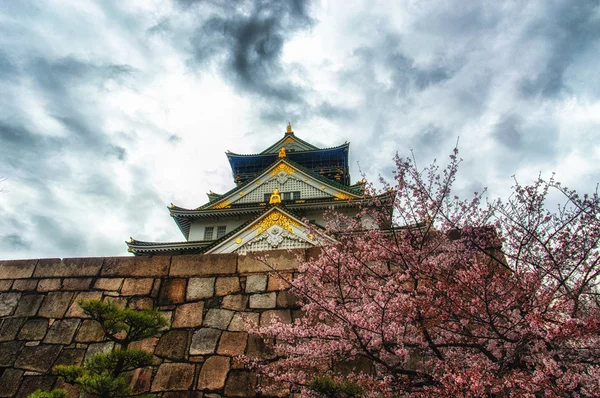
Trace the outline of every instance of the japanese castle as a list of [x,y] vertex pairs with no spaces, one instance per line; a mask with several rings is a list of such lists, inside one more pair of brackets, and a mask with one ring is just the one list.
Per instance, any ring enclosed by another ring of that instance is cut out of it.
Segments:
[[241,253],[279,249],[306,248],[319,245],[330,239],[321,233],[325,226],[324,211],[331,209],[350,215],[356,214],[364,196],[364,180],[351,185],[349,171],[349,142],[330,148],[318,148],[299,138],[289,123],[283,137],[265,150],[257,154],[238,154],[227,152],[227,157],[231,166],[235,187],[224,194],[208,193],[208,203],[194,209],[187,209],[171,204],[169,211],[187,241],[179,242],[149,242],[132,239],[127,243],[128,251],[136,255],[167,255],[201,253]]

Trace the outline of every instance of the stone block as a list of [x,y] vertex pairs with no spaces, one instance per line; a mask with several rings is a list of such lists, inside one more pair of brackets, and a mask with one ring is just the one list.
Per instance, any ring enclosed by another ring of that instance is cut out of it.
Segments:
[[58,290],[61,288],[61,279],[59,278],[56,278],[52,279],[40,279],[37,286],[37,291],[40,292],[46,292]]
[[257,275],[251,275],[247,277],[246,282],[246,287],[245,289],[246,293],[261,293],[265,291],[267,286],[267,274],[259,274]]
[[155,392],[181,390],[189,390],[193,382],[195,371],[195,365],[183,363],[163,363],[159,368],[152,384],[151,392]]
[[59,344],[68,345],[72,342],[75,332],[81,321],[78,319],[62,319],[54,322],[48,331],[43,343],[50,344]]
[[64,278],[62,285],[62,290],[66,290],[83,291],[88,290],[92,282],[92,278]]
[[46,297],[43,302],[38,312],[38,316],[49,318],[62,318],[70,304],[73,297],[75,293],[69,292],[50,292]]
[[133,342],[129,345],[130,350],[131,349],[136,349],[144,351],[151,353],[155,353],[154,352],[159,340],[157,337],[151,337],[145,339]]
[[249,331],[252,325],[258,325],[259,321],[259,313],[247,312],[236,312],[233,317],[228,329],[231,331]]
[[21,296],[21,293],[16,293],[10,292],[12,293],[0,293],[0,317],[4,316],[8,316],[12,314],[16,307]]
[[123,283],[121,294],[124,296],[149,295],[153,285],[154,279],[150,278],[126,278]]
[[191,343],[190,348],[190,355],[203,355],[214,354],[216,347],[218,341],[221,334],[221,331],[217,329],[203,328],[198,330],[193,334]]
[[247,344],[248,334],[244,332],[223,332],[220,339],[217,354],[221,355],[231,356],[244,355],[246,347]]
[[148,367],[144,368],[139,368],[132,371],[131,378],[130,386],[133,394],[137,394],[146,393],[150,391],[151,385],[152,372],[152,368]]
[[26,316],[31,317],[36,315],[38,311],[45,296],[37,294],[27,294],[22,296],[15,311],[14,316]]
[[277,293],[277,307],[286,308],[299,308],[301,305],[301,300],[297,296],[293,294],[288,291],[281,291]]
[[63,350],[55,361],[54,366],[61,365],[81,365],[83,361],[85,354],[86,349],[78,348],[73,349],[63,349]]
[[27,319],[25,318],[5,318],[2,322],[0,329],[0,342],[10,341],[15,339],[21,328]]
[[152,298],[148,297],[134,297],[129,300],[128,308],[129,308],[137,310],[141,310],[145,309],[150,310],[153,308],[153,302]]
[[103,258],[66,258],[61,261],[60,259],[41,259],[38,263],[34,275],[36,277],[46,278],[53,277],[90,277],[98,275],[98,274],[103,262]]
[[52,375],[29,375],[29,376],[25,373],[21,386],[19,390],[15,396],[15,398],[25,398],[37,390],[50,390],[56,381],[57,377]]
[[215,284],[215,296],[223,296],[239,292],[241,291],[240,282],[238,277],[217,277]]
[[197,387],[200,390],[220,390],[225,386],[225,382],[230,369],[230,358],[221,356],[211,356],[203,364],[199,375]]
[[184,360],[188,349],[188,331],[184,330],[172,330],[164,333],[159,340],[154,353],[160,357],[175,360]]
[[138,277],[164,277],[168,275],[171,257],[167,256],[151,256],[149,257],[115,257],[105,258],[101,273],[102,276],[115,276]]
[[267,261],[268,265],[259,260],[259,256],[251,253],[247,255],[238,257],[238,272],[243,274],[246,273],[263,273],[273,271],[295,271],[298,267],[296,258],[296,254],[300,254],[304,259],[304,249],[297,249],[290,252],[287,250],[268,251]]
[[228,295],[223,297],[221,307],[227,309],[241,311],[245,310],[247,308],[248,300],[248,295],[238,294],[236,295]]
[[13,283],[13,280],[11,279],[8,279],[4,280],[0,280],[0,292],[4,292],[9,291]]
[[102,353],[105,354],[110,352],[114,347],[115,343],[111,341],[105,341],[105,342],[89,344],[85,354],[84,361],[88,360],[98,353]]
[[0,263],[0,279],[19,279],[30,278],[33,274],[36,264],[38,260],[2,260]]
[[120,289],[123,282],[124,278],[98,278],[95,282],[94,287],[95,289],[102,290],[117,291]]
[[188,301],[192,301],[200,299],[210,298],[214,296],[215,288],[215,278],[214,277],[210,278],[190,278],[188,282],[187,293],[186,298]]
[[58,356],[62,348],[60,345],[44,345],[46,344],[32,347],[24,347],[15,362],[14,367],[22,369],[45,373],[50,370]]
[[91,292],[81,292],[77,294],[73,302],[64,317],[69,317],[88,318],[79,304],[80,301],[87,300],[102,300],[102,292],[97,292],[93,291]]
[[278,291],[288,289],[290,286],[288,282],[292,281],[293,277],[293,273],[272,273],[269,275],[268,282],[267,291]]
[[17,356],[23,347],[24,343],[20,341],[11,341],[9,342],[0,343],[0,367],[9,367],[13,365]]
[[277,318],[282,322],[286,324],[292,324],[291,310],[267,310],[262,313],[260,317],[260,327],[269,326],[274,319]]
[[165,392],[162,396],[162,398],[217,398],[221,398],[221,396],[217,394],[216,395],[218,396],[214,397],[210,397],[198,391],[173,391],[171,392]]
[[235,312],[229,310],[221,309],[210,309],[207,313],[204,319],[203,324],[204,327],[220,329],[227,330],[230,322]]
[[262,337],[255,335],[251,334],[248,336],[247,349],[247,354],[246,354],[249,358],[253,358],[272,359],[276,357],[274,350],[274,339],[263,339]]
[[183,304],[177,307],[175,311],[174,318],[172,324],[172,328],[189,328],[200,327],[202,324],[204,304],[203,302],[197,302],[193,303]]
[[18,279],[16,280],[15,280],[12,286],[12,290],[15,291],[35,291],[37,286],[38,280],[36,279]]
[[252,397],[256,396],[257,376],[253,373],[246,371],[231,371],[226,383],[224,391],[224,395],[230,397]]
[[20,340],[42,340],[45,336],[48,329],[48,320],[41,318],[28,319],[22,327],[19,333],[17,338]]
[[269,292],[271,293],[257,294],[251,295],[249,299],[249,308],[263,309],[276,308],[276,292]]
[[158,303],[160,306],[164,306],[183,303],[185,300],[185,296],[186,286],[187,280],[182,278],[177,278],[175,279],[167,279],[162,282],[158,299]]
[[16,395],[24,373],[22,370],[7,368],[0,376],[0,386],[2,386],[0,389],[0,397],[12,397]]
[[170,273],[171,276],[180,277],[190,277],[209,276],[223,274],[236,274],[237,254],[207,254],[205,255],[187,255],[173,256]]

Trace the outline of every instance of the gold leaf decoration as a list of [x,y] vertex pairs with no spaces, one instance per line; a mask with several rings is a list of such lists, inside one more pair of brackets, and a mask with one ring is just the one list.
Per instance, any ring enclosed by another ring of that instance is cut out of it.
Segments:
[[218,209],[229,208],[231,206],[231,202],[225,201],[220,203],[219,203],[214,206],[213,205],[213,209]]
[[250,229],[258,229],[256,235],[260,234],[271,227],[277,225],[289,232],[294,233],[292,226],[301,227],[301,224],[290,218],[281,212],[277,210],[270,214],[266,217],[254,224]]
[[271,175],[274,176],[281,172],[284,172],[288,174],[293,175],[296,170],[290,166],[284,163],[281,163],[270,172]]
[[336,200],[349,200],[353,199],[353,197],[349,195],[339,192],[338,192],[334,195]]

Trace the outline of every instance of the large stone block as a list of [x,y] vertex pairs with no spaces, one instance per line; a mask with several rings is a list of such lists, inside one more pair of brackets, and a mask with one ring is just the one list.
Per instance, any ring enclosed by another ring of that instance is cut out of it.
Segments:
[[159,368],[152,384],[151,392],[157,392],[179,390],[189,390],[193,382],[195,371],[195,365],[182,363],[163,363]]
[[224,392],[225,396],[232,397],[252,397],[256,396],[257,376],[253,373],[245,371],[231,371],[225,386]]
[[297,296],[293,294],[288,291],[281,291],[277,293],[277,307],[286,308],[299,308],[301,305],[301,300]]
[[241,291],[240,280],[237,276],[231,277],[217,277],[215,284],[215,296],[223,296],[228,295],[233,293],[237,293]]
[[62,290],[84,291],[89,289],[93,278],[64,278],[62,285]]
[[261,293],[265,291],[267,286],[267,274],[258,274],[256,275],[251,275],[247,277],[246,282],[246,287],[245,289],[246,293]]
[[267,291],[276,291],[288,289],[290,286],[289,282],[293,279],[293,273],[270,273],[268,280],[268,284]]
[[10,341],[15,339],[21,328],[27,319],[25,318],[8,318],[3,320],[0,329],[0,342]]
[[204,319],[203,325],[204,327],[220,329],[225,330],[227,329],[232,318],[235,312],[229,310],[221,309],[210,309],[207,313]]
[[17,368],[39,372],[44,373],[48,372],[53,365],[59,354],[62,348],[60,345],[48,345],[47,344],[29,347],[27,346],[23,348],[14,365]]
[[39,260],[4,260],[0,262],[0,279],[17,279],[30,278],[33,274],[36,264]]
[[175,279],[167,279],[162,282],[158,299],[158,305],[163,306],[183,303],[185,299],[186,286],[187,280],[183,278],[177,278]]
[[202,366],[199,376],[197,387],[200,390],[219,390],[223,388],[230,368],[230,358],[221,356],[211,356],[206,360]]
[[4,371],[0,377],[0,397],[13,397],[17,392],[23,376],[24,371],[16,369],[9,368],[4,370]]
[[190,278],[188,282],[187,293],[186,297],[188,301],[192,301],[200,299],[210,298],[214,296],[215,286],[215,280],[214,276],[209,278]]
[[22,327],[19,333],[17,338],[20,340],[28,340],[32,341],[41,340],[45,337],[46,333],[48,330],[48,320],[41,318],[34,318],[28,320]]
[[223,274],[232,274],[236,273],[237,267],[237,254],[209,254],[207,255],[187,255],[173,256],[170,273],[171,276],[180,277],[209,276]]
[[269,251],[266,255],[266,264],[260,260],[260,254],[249,254],[244,256],[240,256],[238,260],[238,269],[239,273],[262,273],[272,271],[290,271],[297,270],[298,266],[296,258],[297,253],[303,258],[305,257],[305,253],[304,249],[297,249],[290,252],[286,250]]
[[251,295],[249,301],[249,307],[257,309],[264,309],[275,308],[276,304],[276,292],[269,292],[271,293],[257,294]]
[[204,304],[203,302],[194,302],[196,303],[191,303],[180,305],[176,308],[174,318],[172,325],[172,328],[187,328],[200,327],[202,324]]
[[35,291],[38,281],[37,279],[18,279],[14,281],[14,282],[11,290],[16,291]]
[[213,354],[215,351],[217,343],[221,334],[221,330],[207,328],[203,328],[196,331],[192,337],[192,340],[190,348],[190,355],[204,355]]
[[150,278],[125,278],[121,291],[121,295],[125,296],[148,295],[151,290],[153,285],[154,279]]
[[0,280],[0,292],[4,292],[9,291],[14,281],[15,280],[9,279],[3,279],[5,280]]
[[40,292],[46,292],[58,290],[61,288],[61,279],[59,278],[53,278],[51,279],[43,279],[39,280],[37,287],[37,291]]
[[90,319],[83,320],[83,322],[76,335],[75,340],[77,342],[87,343],[92,342],[98,342],[104,340],[104,331],[100,323],[94,320]]
[[157,356],[173,360],[182,360],[185,358],[187,351],[188,337],[189,333],[185,330],[172,330],[166,332],[161,336],[154,352]]
[[102,300],[102,292],[90,291],[92,292],[81,292],[77,294],[73,302],[64,317],[69,317],[88,318],[89,316],[85,314],[85,313],[79,304],[79,302],[86,300]]
[[265,311],[261,314],[260,321],[260,327],[269,326],[273,320],[277,318],[281,322],[288,324],[292,323],[291,310],[269,310]]
[[25,398],[37,390],[41,390],[46,391],[51,389],[54,384],[56,380],[56,376],[50,375],[26,375],[23,379],[21,386],[15,398]]
[[222,308],[227,309],[241,311],[245,310],[247,308],[248,300],[248,295],[238,294],[236,295],[230,295],[223,297],[221,305]]
[[70,304],[73,297],[75,293],[69,292],[50,292],[46,297],[43,302],[38,312],[38,316],[49,318],[62,318]]
[[246,347],[247,344],[248,334],[244,332],[223,332],[220,339],[217,354],[221,355],[231,356],[244,355]]
[[147,367],[145,368],[140,368],[133,370],[130,384],[133,394],[137,394],[146,393],[150,391],[151,385],[152,372],[152,368]]
[[171,257],[167,256],[153,256],[149,257],[115,257],[105,258],[101,273],[102,276],[150,277],[163,277],[168,275]]
[[16,293],[0,293],[0,316],[7,316],[12,314],[16,307],[21,296],[21,293]]
[[20,341],[11,341],[9,342],[0,343],[0,367],[8,367],[12,366],[20,351],[23,347],[24,343]]
[[63,349],[63,350],[55,361],[54,366],[61,365],[80,365],[83,361],[85,354],[86,349],[79,348],[74,349]]
[[45,339],[44,338],[44,343],[49,344],[58,344],[69,345],[73,339],[75,332],[81,321],[78,319],[62,319],[54,322],[48,332]]
[[62,260],[58,259],[40,259],[37,265],[34,275],[36,277],[44,278],[55,277],[90,277],[98,275],[103,262],[103,258],[67,258]]
[[89,344],[85,354],[84,360],[88,360],[98,353],[108,354],[114,347],[115,343],[111,341],[105,341],[105,342]]
[[29,316],[27,317],[35,316],[41,305],[41,304],[45,297],[44,295],[34,294],[27,294],[22,296],[15,311],[14,316]]
[[102,290],[117,291],[120,289],[123,282],[124,278],[98,278],[95,283],[94,286],[95,289]]
[[249,331],[253,325],[258,325],[259,321],[259,313],[249,312],[236,312],[229,326],[229,331]]

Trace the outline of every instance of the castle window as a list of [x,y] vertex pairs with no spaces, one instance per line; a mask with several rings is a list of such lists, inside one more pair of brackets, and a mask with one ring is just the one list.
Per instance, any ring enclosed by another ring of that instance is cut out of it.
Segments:
[[264,201],[268,203],[270,200],[270,198],[271,194],[269,193],[265,193],[264,196]]
[[214,227],[210,226],[212,227],[205,227],[204,236],[204,240],[212,240],[213,233]]
[[294,191],[293,193],[292,191],[293,197],[293,199],[296,200],[300,199],[300,191]]
[[216,239],[218,239],[222,237],[226,234],[226,226],[218,226],[217,228],[217,232]]
[[291,192],[284,192],[283,195],[283,200],[290,200],[291,198]]

